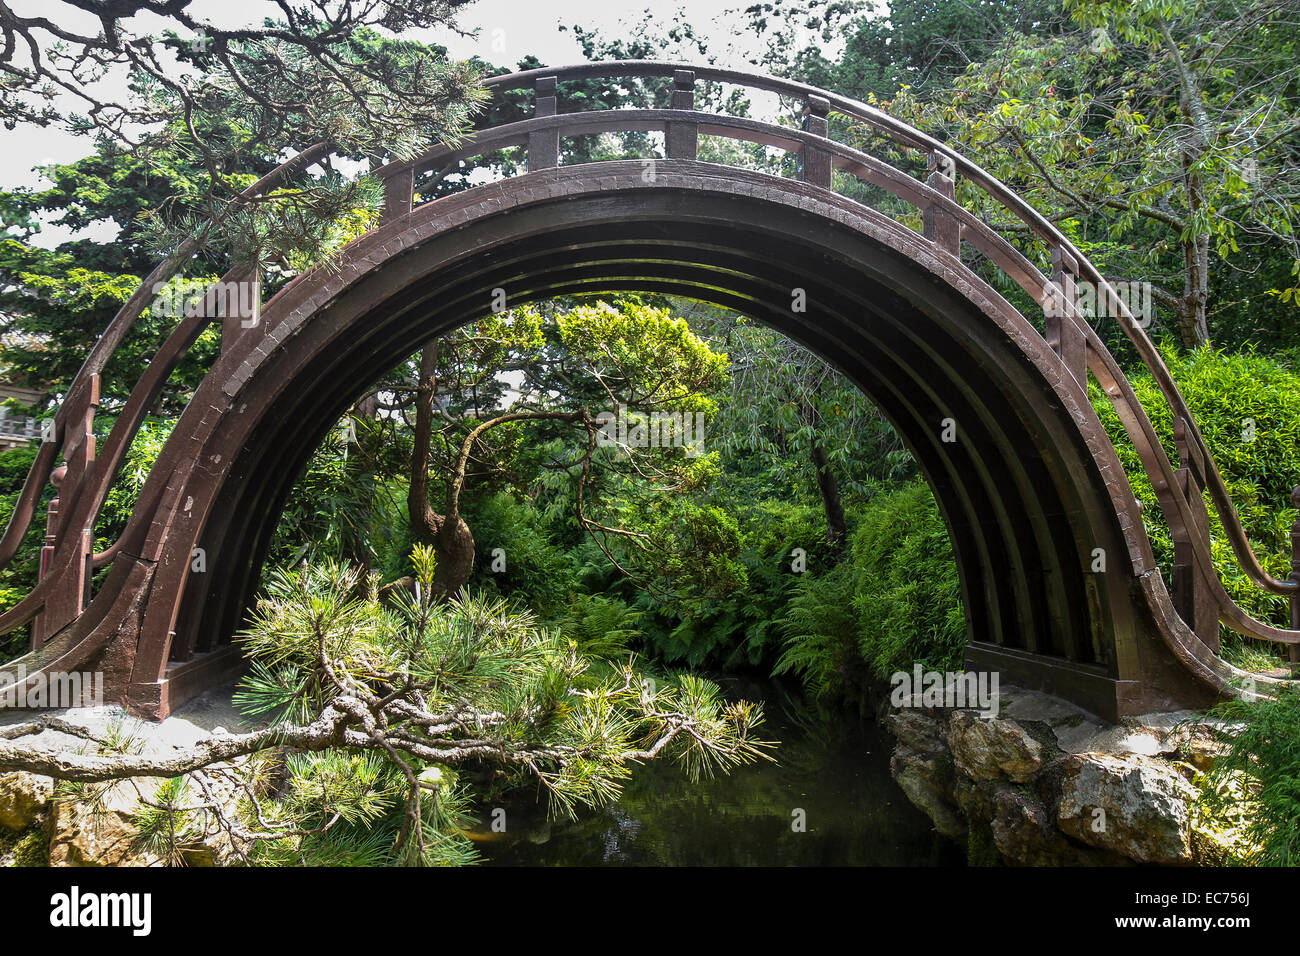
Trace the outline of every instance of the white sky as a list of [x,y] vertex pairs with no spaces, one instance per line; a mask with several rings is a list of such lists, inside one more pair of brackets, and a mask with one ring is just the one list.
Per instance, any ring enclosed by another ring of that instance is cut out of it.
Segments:
[[[461,29],[478,31],[474,38],[461,37],[447,31],[420,31],[414,38],[442,43],[457,57],[481,56],[484,60],[513,67],[524,55],[533,54],[549,65],[563,65],[584,60],[572,31],[562,32],[559,27],[577,25],[613,38],[627,32],[627,24],[640,22],[651,9],[656,17],[670,22],[680,13],[708,43],[710,53],[721,66],[746,67],[748,50],[737,49],[737,42],[754,43],[753,34],[743,34],[732,26],[743,18],[741,12],[752,0],[572,0],[478,0],[459,14]],[[70,162],[91,152],[91,141],[54,128],[20,128],[2,135],[4,148],[0,150],[0,183],[6,188],[37,186],[44,181],[32,169],[49,164]],[[255,23],[278,10],[263,0],[197,0],[190,8],[192,14],[221,27]],[[66,28],[97,32],[93,17],[48,0],[11,0],[17,14],[47,16]],[[48,226],[36,241],[51,248],[69,237],[68,230]],[[149,13],[127,21],[132,28],[141,32],[161,29],[162,21]],[[104,94],[121,96],[121,77],[104,81]],[[60,105],[73,113],[81,104],[69,95]],[[98,228],[87,234],[104,234]]]

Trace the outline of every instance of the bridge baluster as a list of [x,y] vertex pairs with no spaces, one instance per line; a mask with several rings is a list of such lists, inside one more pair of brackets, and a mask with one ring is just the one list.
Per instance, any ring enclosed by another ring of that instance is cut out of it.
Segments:
[[[832,171],[831,156],[828,151],[807,146],[803,153],[801,167],[801,177],[802,181],[829,189],[832,182]],[[805,128],[808,133],[827,139],[829,135],[828,115],[829,111],[829,101],[823,96],[809,96],[806,101],[805,110]]]
[[[43,609],[33,620],[31,631],[31,649],[37,650],[82,613],[90,598],[93,545],[93,529],[68,527],[77,494],[95,460],[96,440],[93,431],[93,421],[100,394],[100,376],[92,373],[85,391],[68,398],[76,403],[68,417],[64,442],[64,465],[54,470],[50,479],[57,491],[47,510],[46,534],[41,554],[39,574],[41,578],[56,571],[53,564],[60,542],[71,536],[76,551],[67,575],[58,580],[48,596]],[[60,499],[68,503],[66,514]]]
[[[1292,559],[1290,580],[1296,583],[1297,589],[1289,595],[1290,611],[1290,625],[1292,630],[1300,630],[1300,513],[1291,528]],[[1292,644],[1288,647],[1290,662],[1300,663],[1300,645]],[[1292,506],[1300,510],[1300,486],[1296,486],[1291,493]]]
[[[923,234],[940,248],[955,256],[959,255],[961,230],[961,224],[940,205],[932,204],[923,209]],[[941,153],[931,152],[928,156],[929,174],[925,183],[949,200],[955,200],[955,184],[951,159]]]
[[250,336],[260,337],[263,331],[260,319],[261,305],[260,269],[254,261],[237,266],[237,271],[232,271],[225,286],[219,290],[217,297],[222,324],[221,351],[224,355],[238,342]]
[[[672,122],[667,124],[665,135],[665,149],[668,158],[695,160],[698,156],[698,126],[693,122]],[[675,110],[694,110],[695,71],[689,70],[676,70],[673,75],[674,83],[670,107]]]
[[411,211],[413,204],[414,182],[414,166],[409,166],[386,178],[384,182],[384,204],[381,216],[381,224],[397,219]]
[[1172,596],[1175,607],[1182,618],[1209,648],[1217,652],[1219,648],[1218,604],[1197,567],[1195,549],[1208,555],[1210,547],[1209,518],[1203,495],[1205,484],[1205,462],[1201,451],[1187,440],[1187,421],[1181,416],[1176,416],[1174,432],[1181,467],[1175,473],[1177,485],[1173,492],[1181,494],[1188,505],[1192,518],[1192,526],[1186,527],[1174,520],[1169,520],[1175,547],[1172,586]]
[[1081,386],[1087,387],[1086,338],[1078,317],[1079,298],[1077,286],[1078,264],[1072,256],[1059,246],[1052,246],[1053,282],[1057,291],[1045,308],[1046,340]]
[[[528,168],[530,172],[550,168],[556,168],[559,164],[559,129],[556,128],[544,131],[536,131],[529,134],[528,151]],[[535,117],[545,117],[557,115],[557,80],[555,76],[537,78],[535,85]]]

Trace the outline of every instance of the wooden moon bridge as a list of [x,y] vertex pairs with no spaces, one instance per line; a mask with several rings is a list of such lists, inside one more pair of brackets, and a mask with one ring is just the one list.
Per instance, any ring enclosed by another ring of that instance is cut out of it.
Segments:
[[[170,375],[212,318],[179,317],[98,448],[93,431],[100,371],[153,297],[151,290],[181,270],[195,250],[188,242],[153,272],[107,328],[66,393],[0,544],[0,565],[13,559],[51,480],[58,492],[48,509],[40,581],[0,619],[0,634],[30,625],[31,652],[1,668],[8,676],[102,671],[110,701],[155,719],[238,669],[241,655],[231,640],[253,599],[268,544],[289,491],[317,444],[370,383],[430,340],[486,314],[503,289],[511,306],[567,294],[626,291],[670,293],[712,302],[762,321],[833,362],[887,414],[920,463],[940,504],[958,563],[968,634],[967,666],[1001,673],[1002,680],[1055,693],[1105,717],[1207,703],[1230,693],[1245,675],[1218,657],[1219,623],[1252,638],[1300,647],[1300,568],[1286,581],[1267,574],[1253,553],[1212,455],[1160,355],[1119,294],[1067,238],[1012,191],[947,146],[863,103],[790,81],[704,66],[625,61],[533,70],[485,81],[493,95],[532,91],[532,114],[372,171],[385,185],[380,225],[347,245],[333,265],[297,276],[267,301],[222,318],[222,349],[174,427],[118,540],[95,552],[95,521],[134,437]],[[1087,396],[1090,375],[1113,403],[1150,477],[1176,544],[1176,566],[1159,568],[1128,478]],[[1089,282],[1153,375],[1177,423],[1177,465],[1078,300]],[[1290,630],[1253,619],[1228,596],[1210,561],[1206,492],[1246,575],[1260,589],[1291,598]],[[670,108],[561,112],[560,83],[597,77],[656,77],[671,80]],[[696,83],[735,85],[803,102],[802,129],[696,109]],[[426,202],[421,184],[471,158],[511,147],[527,151],[527,172]],[[663,158],[562,165],[562,138],[629,131],[663,133]],[[990,196],[1051,251],[1051,276],[953,197],[960,180]],[[798,179],[700,158],[720,137],[795,154]],[[918,175],[830,136],[832,112],[926,170]],[[296,156],[246,191],[249,200],[292,180],[332,152],[323,142]],[[920,231],[832,186],[856,179],[924,225]],[[1045,312],[1026,317],[974,270],[992,265]],[[236,264],[222,281],[258,282],[256,268]],[[791,307],[801,289],[806,310]]]

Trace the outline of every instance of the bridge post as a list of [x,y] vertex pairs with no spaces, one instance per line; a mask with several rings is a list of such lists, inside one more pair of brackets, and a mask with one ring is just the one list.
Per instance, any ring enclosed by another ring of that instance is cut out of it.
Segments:
[[65,464],[52,472],[50,480],[57,490],[47,509],[46,533],[41,552],[39,574],[41,578],[55,571],[53,564],[61,541],[71,536],[76,551],[67,576],[59,579],[49,595],[42,610],[33,620],[31,631],[31,650],[38,650],[56,634],[80,615],[89,601],[92,579],[93,534],[91,529],[68,527],[80,488],[87,473],[95,461],[96,441],[93,431],[93,418],[100,399],[100,376],[92,373],[87,389],[68,398],[73,401],[65,427],[64,448]]
[[[959,255],[961,227],[960,223],[940,206],[933,204],[923,209],[923,235],[941,249],[955,256]],[[932,151],[928,156],[929,174],[925,183],[949,200],[955,200],[955,179],[951,158]]]
[[[1292,559],[1290,580],[1297,585],[1297,590],[1293,591],[1289,597],[1290,611],[1290,625],[1292,630],[1300,630],[1300,513],[1291,528]],[[1292,644],[1288,646],[1290,662],[1300,664],[1300,644]],[[1300,484],[1292,490],[1291,498],[1292,506],[1300,510]]]
[[[832,182],[832,172],[831,155],[828,151],[809,146],[804,149],[801,167],[801,180],[830,190]],[[822,138],[829,138],[829,125],[828,120],[829,102],[825,97],[813,95],[807,98],[805,109],[805,128],[807,132]]]
[[414,167],[408,166],[384,180],[384,203],[381,215],[381,224],[385,224],[410,212],[413,205],[414,181]]
[[245,262],[238,265],[229,275],[235,290],[233,294],[225,289],[218,297],[219,313],[221,320],[221,353],[225,354],[239,341],[249,336],[260,337],[263,332],[260,319],[261,301],[260,269],[255,262]]
[[[527,163],[529,172],[545,169],[559,167],[559,129],[546,130],[529,133]],[[553,116],[557,114],[557,78],[553,76],[537,78],[535,85],[535,105],[534,116],[539,118]]]
[[1053,246],[1051,252],[1053,277],[1056,293],[1045,307],[1045,339],[1080,385],[1087,388],[1087,372],[1086,337],[1079,325],[1078,309],[1079,299],[1077,286],[1078,264],[1073,257],[1060,246]]
[[[665,151],[668,158],[694,160],[698,158],[698,126],[693,122],[669,122],[665,134]],[[695,73],[691,70],[675,70],[671,104],[673,110],[694,110],[694,101]]]
[[1182,527],[1170,520],[1171,535],[1175,544],[1172,589],[1173,602],[1179,614],[1206,646],[1217,653],[1220,647],[1218,604],[1203,579],[1195,560],[1195,551],[1210,552],[1209,518],[1203,495],[1205,484],[1205,462],[1199,450],[1187,440],[1187,421],[1181,416],[1176,416],[1174,432],[1181,467],[1175,472],[1176,486],[1172,491],[1183,496],[1192,516],[1192,527]]

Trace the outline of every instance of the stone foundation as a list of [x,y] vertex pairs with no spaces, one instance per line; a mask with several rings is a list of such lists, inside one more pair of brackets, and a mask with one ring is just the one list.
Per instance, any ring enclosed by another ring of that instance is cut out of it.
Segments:
[[1004,686],[998,715],[985,717],[968,709],[910,708],[885,712],[882,723],[898,740],[890,763],[893,776],[913,804],[929,814],[940,834],[969,846],[972,864],[1002,862],[1013,865],[1222,865],[1229,849],[1193,821],[1196,773],[1210,766],[1218,747],[1209,724],[1192,711],[1124,718],[1113,726],[1057,698]]

